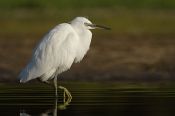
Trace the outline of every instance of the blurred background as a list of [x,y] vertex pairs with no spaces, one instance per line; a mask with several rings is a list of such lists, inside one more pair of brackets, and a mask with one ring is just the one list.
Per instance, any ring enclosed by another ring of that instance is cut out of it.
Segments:
[[75,17],[80,16],[84,16],[90,19],[94,23],[105,25],[112,28],[112,31],[97,30],[93,30],[93,38],[90,50],[82,62],[74,65],[70,70],[61,75],[60,80],[73,81],[73,80],[78,81],[128,81],[171,81],[175,79],[175,0],[83,0],[26,0],[1,0],[0,3],[0,82],[17,82],[16,78],[21,70],[27,63],[31,57],[32,51],[44,34],[56,25],[63,22],[69,22]]

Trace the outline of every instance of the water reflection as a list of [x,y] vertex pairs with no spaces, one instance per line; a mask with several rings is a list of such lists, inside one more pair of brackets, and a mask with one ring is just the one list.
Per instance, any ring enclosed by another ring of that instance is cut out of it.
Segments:
[[[58,100],[59,99],[55,98],[54,102],[53,105],[54,103],[53,107],[54,108],[52,108],[45,110],[40,114],[37,115],[42,116],[58,116],[58,111],[61,110],[65,110],[68,105],[70,104],[71,100],[70,98],[66,98],[68,99],[64,98],[63,101],[63,103],[59,103],[58,105]],[[26,109],[22,109],[20,112],[20,116],[31,116],[36,114],[29,114],[29,113],[24,110]]]
[[[103,85],[99,88],[81,87],[83,88],[73,89],[72,92],[73,100],[67,99],[66,98],[65,103],[62,97],[55,100],[54,96],[51,96],[53,92],[48,89],[37,89],[35,90],[30,88],[26,89],[12,88],[13,89],[6,88],[0,91],[0,116],[12,116],[16,115],[25,116],[65,116],[69,115],[78,116],[110,116],[108,115],[115,116],[126,116],[130,115],[151,116],[172,116],[175,112],[174,108],[175,106],[175,88],[170,87],[170,88],[165,87],[159,88],[140,88],[132,87],[134,88],[129,87],[125,88],[114,88],[114,86],[109,86],[108,88]],[[62,94],[62,92],[59,93]]]

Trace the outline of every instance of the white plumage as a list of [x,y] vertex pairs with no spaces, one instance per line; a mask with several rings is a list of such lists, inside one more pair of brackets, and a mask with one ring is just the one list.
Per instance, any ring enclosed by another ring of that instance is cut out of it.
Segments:
[[[83,22],[91,23],[90,21],[85,18],[81,17],[74,19],[70,24],[66,23],[60,24],[52,29],[48,34],[46,34],[42,40],[38,45],[34,51],[33,54],[31,61],[29,63],[23,70],[20,74],[20,82],[26,82],[33,79],[38,78],[39,78],[43,81],[46,81],[51,79],[54,78],[54,75],[57,75],[69,69],[71,66],[73,62],[80,62],[88,50],[89,48],[92,36],[92,34],[84,25],[84,27],[78,24],[81,23],[85,23]],[[81,29],[80,29],[76,27],[81,27]],[[79,21],[78,23],[77,25],[77,21]]]
[[[77,17],[69,23],[66,23],[60,24],[55,27],[49,32],[45,35],[41,41],[37,46],[33,52],[32,58],[30,62],[28,64],[22,71],[19,76],[20,80],[20,82],[24,83],[30,80],[34,79],[39,78],[41,81],[46,82],[49,80],[54,78],[55,89],[57,89],[56,79],[58,75],[59,74],[69,69],[73,63],[76,63],[81,61],[89,49],[90,44],[91,42],[92,34],[90,30],[91,29],[99,28],[110,29],[106,27],[93,24],[87,19],[83,17]],[[59,87],[62,88],[64,87]]]

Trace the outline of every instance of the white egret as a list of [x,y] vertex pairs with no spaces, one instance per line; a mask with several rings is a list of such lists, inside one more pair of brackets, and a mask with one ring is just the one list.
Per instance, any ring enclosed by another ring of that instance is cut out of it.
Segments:
[[[87,18],[83,17],[77,17],[74,19],[69,23],[63,23],[58,25],[51,30],[46,34],[38,45],[33,52],[33,54],[31,60],[28,64],[21,72],[19,76],[20,82],[23,83],[36,78],[45,83],[49,83],[49,80],[53,80],[54,85],[55,89],[55,95],[57,98],[57,76],[61,73],[69,69],[73,63],[76,63],[81,61],[89,49],[91,41],[92,35],[90,29],[101,28],[106,29],[110,29],[110,28],[103,26],[92,24]],[[69,98],[73,98],[72,97],[69,91],[65,88],[61,86],[59,86],[59,88],[64,90],[64,94],[65,92]]]

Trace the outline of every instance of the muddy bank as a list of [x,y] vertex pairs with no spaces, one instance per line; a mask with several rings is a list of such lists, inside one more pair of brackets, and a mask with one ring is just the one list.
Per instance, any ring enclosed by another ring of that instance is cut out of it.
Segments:
[[[81,80],[102,81],[106,80],[113,81],[126,80],[141,81],[171,80],[174,80],[175,64],[175,48],[174,50],[175,41],[174,36],[161,35],[163,36],[155,35],[145,35],[141,36],[135,35],[114,35],[109,38],[106,36],[98,34],[93,38],[91,48],[88,53],[83,60],[83,61],[77,64],[74,64],[70,70],[60,75],[60,80]],[[0,81],[16,81],[17,76],[22,68],[26,65],[31,56],[32,50],[33,48],[40,39],[32,39],[38,37],[30,37],[30,36],[25,39],[21,39],[18,41],[16,41],[20,39],[13,39],[9,42],[12,38],[1,39],[1,43],[0,49],[1,53],[0,62]]]

